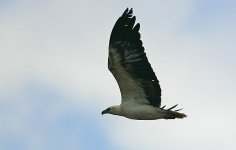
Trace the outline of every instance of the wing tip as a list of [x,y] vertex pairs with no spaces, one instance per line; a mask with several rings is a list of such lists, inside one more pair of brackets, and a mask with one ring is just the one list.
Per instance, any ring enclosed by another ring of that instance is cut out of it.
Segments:
[[133,8],[130,9],[127,7],[122,15],[122,16],[126,16],[131,17],[133,16]]

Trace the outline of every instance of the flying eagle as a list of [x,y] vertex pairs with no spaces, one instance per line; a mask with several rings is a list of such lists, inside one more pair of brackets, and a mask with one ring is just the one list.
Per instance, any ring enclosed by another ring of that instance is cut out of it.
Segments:
[[176,105],[168,109],[164,109],[165,106],[161,107],[161,89],[157,78],[147,58],[142,45],[142,41],[140,39],[140,32],[139,34],[140,24],[138,23],[135,25],[136,16],[133,16],[133,12],[132,7],[130,10],[127,8],[120,18],[116,22],[111,33],[109,45],[109,50],[108,67],[111,72],[115,78],[119,86],[121,94],[122,100],[121,105],[112,106],[102,111],[102,114],[110,114],[122,116],[126,117],[130,119],[143,120],[168,119],[183,118],[187,116],[183,113],[177,112],[183,109],[171,110],[177,106]]

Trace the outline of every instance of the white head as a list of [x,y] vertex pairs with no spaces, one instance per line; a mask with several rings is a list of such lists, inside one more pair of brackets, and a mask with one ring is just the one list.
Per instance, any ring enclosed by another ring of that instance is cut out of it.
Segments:
[[121,115],[121,107],[118,105],[114,106],[112,106],[102,111],[102,115],[105,114],[110,114],[117,115]]

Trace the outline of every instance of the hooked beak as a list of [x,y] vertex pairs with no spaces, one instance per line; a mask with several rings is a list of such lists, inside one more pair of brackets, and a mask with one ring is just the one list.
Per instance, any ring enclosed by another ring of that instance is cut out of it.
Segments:
[[102,111],[101,115],[102,113],[102,115],[107,113],[110,112],[106,109],[107,110]]

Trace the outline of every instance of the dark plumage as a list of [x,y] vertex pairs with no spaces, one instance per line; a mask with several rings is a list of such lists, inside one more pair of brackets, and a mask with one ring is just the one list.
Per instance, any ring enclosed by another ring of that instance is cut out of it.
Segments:
[[[141,82],[141,86],[145,91],[146,97],[150,104],[154,106],[159,107],[161,103],[161,90],[158,79],[157,79],[155,74],[148,60],[144,51],[144,47],[142,46],[142,42],[140,39],[140,35],[139,31],[140,25],[139,23],[134,26],[136,18],[135,16],[132,16],[132,9],[128,10],[128,7],[121,17],[117,21],[115,24],[111,34],[109,46],[110,49],[116,49],[115,54],[109,53],[109,68],[113,75],[116,76],[116,72],[117,68],[113,65],[115,60],[113,59],[113,55],[118,55],[120,58],[119,62],[122,66],[129,74],[131,76],[136,80]],[[118,83],[119,85],[119,80]]]

